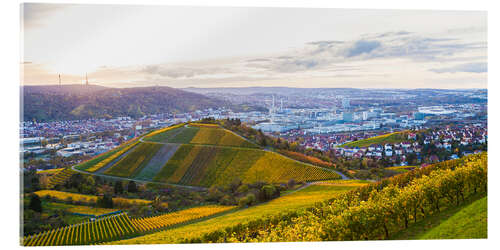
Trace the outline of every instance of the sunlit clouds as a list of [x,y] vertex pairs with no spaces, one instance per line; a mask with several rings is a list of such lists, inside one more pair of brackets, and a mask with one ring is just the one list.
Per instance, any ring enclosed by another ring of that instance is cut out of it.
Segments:
[[162,85],[174,87],[284,86],[303,87],[416,88],[487,88],[487,28],[485,12],[429,11],[349,10],[325,9],[246,8],[85,5],[24,4],[24,50],[22,64],[22,84],[57,84],[60,73],[63,84],[82,83],[87,72],[89,82],[105,86],[124,87]]

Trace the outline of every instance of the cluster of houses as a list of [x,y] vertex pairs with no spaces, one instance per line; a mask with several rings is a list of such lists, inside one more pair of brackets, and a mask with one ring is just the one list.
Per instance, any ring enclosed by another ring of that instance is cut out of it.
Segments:
[[[482,144],[487,143],[487,132],[485,124],[475,124],[471,125],[457,126],[454,127],[448,126],[444,129],[437,129],[424,133],[419,133],[422,138],[421,143],[417,142],[417,133],[409,133],[407,137],[408,141],[395,143],[379,144],[374,144],[367,147],[339,147],[332,149],[337,156],[342,156],[352,158],[359,158],[368,157],[378,159],[385,157],[395,161],[399,158],[403,163],[405,160],[407,155],[414,153],[419,155],[425,145],[432,144],[438,148],[447,150],[451,152],[456,146],[464,146]],[[432,155],[430,161],[437,161],[440,159],[434,159],[438,156]],[[451,157],[452,159],[460,157],[457,155],[452,153]],[[465,155],[477,152],[463,152],[464,156]]]
[[429,134],[425,135],[423,143],[425,144],[434,143],[436,147],[440,148],[451,149],[453,143],[456,142],[461,145],[465,146],[473,144],[482,144],[487,142],[487,132],[486,125],[481,123],[470,125],[466,125],[459,127],[452,128],[448,126],[446,129],[433,131]]
[[391,144],[388,143],[384,145],[378,144],[374,144],[367,147],[337,148],[332,149],[336,155],[341,156],[353,158],[359,158],[366,157],[375,158],[379,159],[383,157],[395,157],[400,156],[404,159],[406,154],[417,153],[421,153],[422,147],[418,142],[414,141],[415,142],[403,142]]

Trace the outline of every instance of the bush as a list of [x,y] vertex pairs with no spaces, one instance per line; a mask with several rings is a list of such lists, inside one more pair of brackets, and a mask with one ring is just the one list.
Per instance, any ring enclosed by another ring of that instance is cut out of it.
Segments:
[[208,193],[207,200],[212,201],[218,201],[223,195],[223,194],[219,189],[218,187],[214,186],[212,186],[208,191]]
[[97,201],[97,205],[98,207],[107,208],[113,208],[113,200],[111,196],[112,195],[107,194],[103,194],[105,195],[98,197]]
[[234,204],[234,200],[231,196],[227,195],[226,195],[222,197],[219,202],[222,205],[232,205]]
[[39,196],[35,194],[33,194],[30,201],[29,205],[29,209],[33,210],[33,211],[41,213],[43,209],[42,208],[42,204],[41,200]]
[[245,185],[242,185],[238,188],[236,192],[241,194],[246,193],[247,193],[249,189],[248,185],[244,184]]
[[244,197],[239,199],[238,205],[241,207],[248,206],[252,205],[255,201],[256,199],[254,194],[248,194],[248,195]]
[[130,193],[137,193],[138,191],[138,189],[136,183],[133,181],[131,181],[128,183],[127,190]]
[[266,185],[262,187],[260,191],[260,196],[262,201],[266,201],[271,199],[275,197],[276,189],[273,185]]

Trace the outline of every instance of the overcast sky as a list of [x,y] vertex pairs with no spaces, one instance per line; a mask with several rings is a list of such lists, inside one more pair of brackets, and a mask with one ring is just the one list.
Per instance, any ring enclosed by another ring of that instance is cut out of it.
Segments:
[[57,84],[60,73],[63,84],[82,83],[87,72],[90,83],[113,87],[125,87],[159,85],[174,87],[225,87],[248,86],[396,88],[487,88],[487,13],[475,11],[434,11],[268,8],[177,7],[157,6],[36,4],[24,4],[21,15],[24,43],[21,61],[22,84]]

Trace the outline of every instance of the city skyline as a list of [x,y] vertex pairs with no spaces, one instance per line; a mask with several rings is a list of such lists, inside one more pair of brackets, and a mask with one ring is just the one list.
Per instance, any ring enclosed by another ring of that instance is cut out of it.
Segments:
[[38,85],[59,84],[59,73],[63,84],[83,84],[87,73],[89,83],[110,87],[166,86],[178,88],[195,87],[247,87],[262,86],[337,88],[346,87],[365,88],[487,88],[487,38],[486,11],[440,11],[329,9],[259,8],[145,6],[111,5],[24,4],[21,17],[24,40],[21,81],[23,85]]

